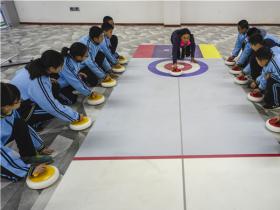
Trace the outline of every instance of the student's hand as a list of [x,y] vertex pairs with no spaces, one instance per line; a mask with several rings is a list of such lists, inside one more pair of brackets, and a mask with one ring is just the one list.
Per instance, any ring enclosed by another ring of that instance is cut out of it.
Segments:
[[104,82],[109,82],[111,80],[111,76],[109,74],[107,75],[106,76],[103,81]]
[[46,164],[41,164],[37,166],[36,166],[32,173],[32,176],[36,176],[35,177],[40,175],[41,174],[45,172],[46,168]]
[[172,69],[175,70],[177,69],[177,63],[175,63],[172,65]]
[[236,56],[231,56],[226,60],[229,61],[234,61],[235,57]]
[[97,93],[96,92],[92,92],[90,96],[92,98],[96,97],[97,95]]
[[50,78],[51,82],[51,83],[56,84],[58,83],[56,79],[52,78]]
[[84,115],[83,114],[79,114],[79,121],[81,121],[84,117]]
[[276,123],[280,122],[280,116],[278,116],[274,118]]
[[238,74],[238,77],[242,77],[246,75],[242,72]]
[[252,82],[250,85],[250,88],[255,89],[257,86],[256,82]]
[[269,74],[266,74],[265,78],[267,81],[270,77],[271,79],[271,73],[267,73]]
[[82,80],[82,78],[87,78],[87,75],[85,73],[81,72],[80,71],[79,76]]
[[256,88],[253,90],[254,95],[255,94],[261,92],[260,89]]
[[197,61],[193,58],[191,58],[191,62],[193,63],[197,63]]
[[125,57],[121,55],[120,55],[118,59],[121,60],[125,59]]
[[45,147],[47,148],[45,148],[39,153],[42,155],[51,155],[54,151],[55,150]]

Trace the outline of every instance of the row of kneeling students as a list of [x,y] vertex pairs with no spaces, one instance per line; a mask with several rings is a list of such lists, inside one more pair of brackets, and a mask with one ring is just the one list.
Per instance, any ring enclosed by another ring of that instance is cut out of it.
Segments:
[[[69,106],[75,103],[77,99],[77,92],[87,97],[88,102],[93,105],[97,105],[104,102],[104,95],[93,91],[93,87],[103,84],[105,88],[115,86],[118,75],[113,72],[114,67],[116,70],[124,68],[120,63],[124,64],[128,60],[117,53],[118,40],[117,36],[112,34],[114,27],[114,20],[109,16],[105,16],[101,27],[95,26],[91,27],[88,35],[84,36],[69,47],[64,47],[61,52],[50,50],[43,52],[40,58],[33,60],[23,68],[17,71],[14,77],[7,83],[1,82],[1,177],[16,181],[26,177],[44,174],[47,168],[47,164],[51,164],[54,161],[51,155],[54,151],[46,146],[40,137],[37,132],[45,126],[47,121],[55,118],[68,123],[73,130],[77,130],[84,129],[90,126],[90,119],[82,114],[74,110]],[[11,141],[15,141],[18,149],[18,154],[8,146]],[[82,123],[85,122],[86,126]]]
[[[229,71],[236,76],[235,81],[240,84],[247,84],[250,91],[248,94],[248,99],[254,102],[261,102],[264,109],[267,110],[276,110],[280,108],[280,38],[275,35],[271,34],[265,30],[260,28],[250,26],[247,20],[242,20],[237,23],[238,33],[234,48],[230,56],[225,61],[226,64],[232,66]],[[266,124],[269,129],[275,132],[280,132],[280,115],[268,120]]]

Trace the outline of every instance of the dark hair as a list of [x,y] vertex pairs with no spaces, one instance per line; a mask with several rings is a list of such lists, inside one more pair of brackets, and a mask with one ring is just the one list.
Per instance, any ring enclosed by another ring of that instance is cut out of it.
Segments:
[[112,20],[114,19],[110,16],[105,16],[103,19],[103,23],[107,22],[111,20]]
[[184,28],[178,31],[178,33],[179,37],[183,36],[185,34],[189,34],[190,36],[191,33],[189,29],[188,28]]
[[1,97],[1,107],[8,105],[13,105],[15,101],[20,100],[20,92],[18,88],[16,86],[9,83],[5,83],[1,82],[1,93],[0,91]]
[[78,42],[73,43],[70,47],[71,48],[64,47],[62,48],[61,53],[63,57],[70,56],[74,57],[79,56],[84,56],[88,49],[87,50],[87,46],[82,43]]
[[258,59],[263,60],[269,60],[271,59],[273,54],[272,53],[270,49],[271,48],[265,47],[261,47],[261,48],[257,50],[255,54]]
[[36,59],[30,63],[25,67],[28,71],[30,75],[30,79],[32,80],[39,77],[44,75],[48,75],[48,68],[51,67],[57,68],[58,67],[63,65],[64,61],[63,57],[59,52],[52,50],[47,50],[42,54],[40,58]]
[[249,37],[249,43],[253,45],[260,44],[264,45],[264,40],[261,34],[255,34]]
[[256,34],[260,34],[261,32],[258,28],[254,27],[250,28],[247,32],[247,36],[250,37]]
[[249,24],[247,20],[241,20],[238,22],[238,26],[243,29],[245,29],[243,28],[249,29]]
[[103,31],[113,30],[114,28],[112,25],[107,22],[106,22],[102,24],[101,27]]
[[101,28],[97,26],[92,26],[89,31],[89,37],[92,39],[100,36],[103,32]]

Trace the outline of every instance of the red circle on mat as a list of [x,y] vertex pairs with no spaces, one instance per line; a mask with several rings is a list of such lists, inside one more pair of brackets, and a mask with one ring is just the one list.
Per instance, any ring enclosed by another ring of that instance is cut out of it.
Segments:
[[276,122],[276,118],[273,118],[269,120],[269,124],[276,127],[280,127],[280,122]]
[[242,76],[237,77],[237,79],[242,81],[246,81],[248,79],[246,77],[242,75]]
[[[183,65],[184,67],[179,69],[182,71],[186,71],[192,68],[192,65],[191,65],[187,63],[177,63],[177,65]],[[169,64],[164,65],[164,68],[168,70],[172,70],[172,65],[174,64],[171,63],[167,63]]]
[[253,93],[255,92],[251,92],[250,95],[253,97],[259,98],[263,96],[262,95],[260,92]]

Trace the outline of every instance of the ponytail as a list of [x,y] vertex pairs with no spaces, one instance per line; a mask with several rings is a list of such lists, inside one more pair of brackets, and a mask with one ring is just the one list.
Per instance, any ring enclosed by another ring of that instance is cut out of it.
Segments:
[[87,46],[82,43],[78,42],[73,43],[70,47],[71,48],[63,47],[61,51],[61,55],[64,57],[68,56],[72,56],[73,58],[77,56],[84,56],[87,51]]
[[58,67],[63,65],[64,61],[63,57],[59,52],[52,50],[47,50],[42,54],[41,58],[39,58],[35,60],[30,63],[25,67],[28,71],[30,75],[30,79],[32,80],[39,77],[49,75],[48,69],[51,67],[58,68]]
[[63,47],[61,51],[61,55],[64,57],[71,55],[68,53],[70,53],[70,49],[67,47]]

